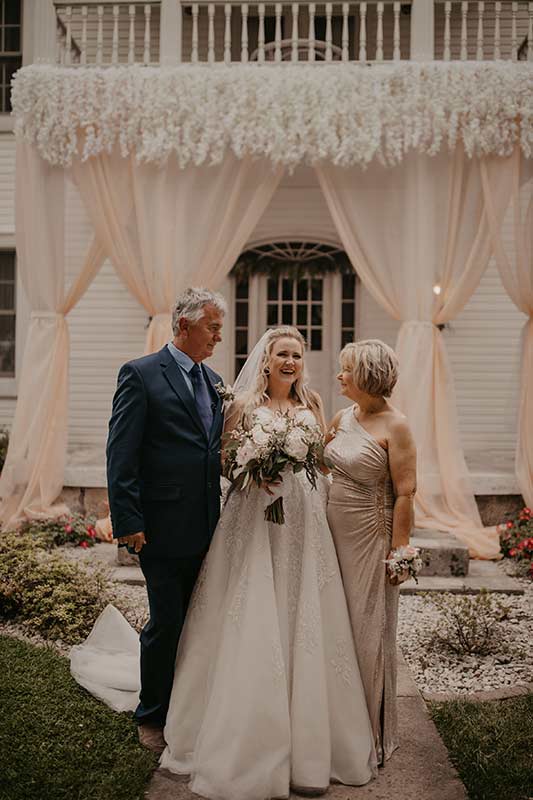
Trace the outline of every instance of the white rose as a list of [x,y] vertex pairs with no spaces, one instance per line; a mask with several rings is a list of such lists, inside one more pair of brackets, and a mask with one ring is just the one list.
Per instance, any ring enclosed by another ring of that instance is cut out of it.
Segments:
[[275,433],[281,434],[285,433],[289,424],[289,419],[286,417],[276,417],[273,422],[272,428]]
[[295,421],[301,424],[307,425],[311,427],[315,426],[317,423],[316,417],[310,409],[303,409],[296,412],[295,417]]
[[256,455],[256,450],[251,440],[247,439],[242,446],[238,448],[236,455],[236,463],[240,466],[244,466],[254,459]]
[[251,431],[252,439],[256,445],[261,446],[267,444],[269,440],[269,434],[265,431],[261,425],[255,425]]
[[254,412],[253,417],[255,425],[260,425],[264,431],[268,432],[272,432],[274,428],[274,420],[273,415],[269,412],[267,408],[263,407],[258,407]]
[[284,448],[287,454],[291,457],[300,461],[304,460],[308,453],[308,446],[304,439],[301,431],[297,430],[292,430],[287,436]]

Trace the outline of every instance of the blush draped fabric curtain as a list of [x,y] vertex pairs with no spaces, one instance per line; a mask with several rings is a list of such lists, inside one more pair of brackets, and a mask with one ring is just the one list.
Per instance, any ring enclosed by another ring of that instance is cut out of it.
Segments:
[[[460,441],[453,376],[440,326],[457,316],[476,288],[490,258],[491,244],[484,206],[479,160],[467,158],[459,144],[452,153],[442,152],[432,157],[411,152],[397,167],[387,168],[373,162],[366,170],[323,165],[317,167],[319,181],[342,242],[359,277],[380,305],[393,317],[401,322],[396,348],[400,364],[400,377],[391,401],[405,413],[414,435],[418,456],[418,487],[415,504],[417,526],[451,531],[468,546],[472,557],[489,559],[499,557],[499,542],[496,530],[482,527]],[[495,216],[501,220],[506,202],[505,186],[495,202]]]
[[[494,246],[494,251],[502,282],[513,303],[526,317],[522,331],[521,376],[515,469],[520,490],[528,507],[533,507],[533,159],[527,159],[517,147],[511,159],[495,160],[482,164],[483,187]],[[498,207],[498,200],[502,184],[511,184],[511,200],[509,212],[512,223],[512,235],[509,242],[504,239]]]
[[62,169],[48,165],[29,144],[18,141],[16,159],[16,227],[17,267],[31,311],[30,321],[18,389],[18,398],[6,461],[0,479],[0,521],[6,529],[25,519],[44,517],[68,512],[67,506],[53,505],[62,490],[66,457],[68,426],[68,394],[69,332],[66,317],[88,288],[104,261],[104,251],[94,240],[78,273],[67,292],[65,254],[65,175]]
[[171,310],[177,295],[189,285],[201,285],[213,289],[218,287],[233,265],[267,206],[280,180],[282,171],[266,160],[239,159],[229,154],[220,165],[180,168],[172,158],[162,167],[146,164],[137,164],[134,157],[122,158],[114,153],[76,162],[72,168],[73,175],[98,239],[104,247],[121,279],[151,318],[145,342],[145,353],[153,352],[162,347],[171,337]]

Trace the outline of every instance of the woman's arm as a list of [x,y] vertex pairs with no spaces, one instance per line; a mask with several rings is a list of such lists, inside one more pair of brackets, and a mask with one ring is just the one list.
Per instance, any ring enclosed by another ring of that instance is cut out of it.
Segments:
[[416,492],[416,448],[407,421],[403,419],[397,419],[391,426],[388,445],[389,453],[389,463],[395,498],[393,513],[392,542],[392,549],[408,544],[414,521],[414,496]]

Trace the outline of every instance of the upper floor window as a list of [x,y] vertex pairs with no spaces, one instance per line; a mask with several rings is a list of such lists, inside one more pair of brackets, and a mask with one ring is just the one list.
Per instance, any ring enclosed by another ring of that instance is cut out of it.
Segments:
[[0,250],[0,378],[15,377],[15,343],[16,321],[16,267],[14,250]]
[[0,112],[11,112],[11,81],[13,74],[22,66],[22,25],[21,12],[22,0],[0,0]]

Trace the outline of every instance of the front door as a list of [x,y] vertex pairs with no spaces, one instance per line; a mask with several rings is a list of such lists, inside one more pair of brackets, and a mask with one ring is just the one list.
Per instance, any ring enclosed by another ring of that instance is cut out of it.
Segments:
[[[234,322],[234,371],[236,376],[253,347],[267,328],[283,324],[294,325],[307,341],[306,366],[310,387],[321,394],[327,421],[346,402],[339,394],[335,377],[338,371],[338,355],[344,343],[355,340],[356,331],[357,279],[355,273],[334,269],[307,275],[301,271],[299,278],[290,267],[285,270],[277,269],[234,278],[233,306]],[[316,253],[318,247],[322,248],[320,254],[326,253],[326,245],[309,245],[310,252]],[[332,258],[339,258],[340,250],[332,248]]]
[[310,386],[320,393],[329,412],[331,388],[331,366],[334,359],[334,346],[331,327],[332,311],[332,287],[334,275],[296,278],[283,276],[261,276],[259,290],[260,330],[282,324],[292,325],[300,331],[307,343],[306,365]]

